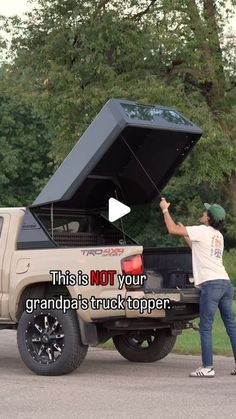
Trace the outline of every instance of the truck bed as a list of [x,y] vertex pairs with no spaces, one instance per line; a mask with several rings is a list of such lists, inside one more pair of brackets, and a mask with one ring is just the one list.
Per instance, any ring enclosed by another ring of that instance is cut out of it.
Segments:
[[143,258],[144,256],[144,270],[148,277],[146,286],[149,290],[158,291],[158,289],[185,289],[194,288],[192,270],[192,262],[191,251],[189,248],[181,247],[176,247],[174,248],[144,248]]

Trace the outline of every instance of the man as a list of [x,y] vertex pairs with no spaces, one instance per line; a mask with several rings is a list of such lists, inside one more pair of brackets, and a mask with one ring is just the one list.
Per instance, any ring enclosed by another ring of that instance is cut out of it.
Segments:
[[[210,205],[204,203],[205,211],[200,219],[201,225],[197,226],[185,227],[180,223],[176,224],[173,220],[168,209],[170,205],[163,197],[159,205],[163,211],[165,223],[169,233],[175,235],[184,237],[186,241],[192,249],[192,257],[193,273],[195,286],[200,288],[200,328],[202,355],[202,366],[190,374],[191,377],[214,377],[215,373],[213,365],[212,329],[215,315],[218,308],[230,339],[236,365],[236,324],[232,308],[232,303],[234,291],[228,275],[223,265],[222,259],[224,247],[224,240],[223,236],[219,230],[221,229],[226,215],[225,211],[220,205],[216,204]],[[236,366],[232,371],[230,375],[236,375]]]

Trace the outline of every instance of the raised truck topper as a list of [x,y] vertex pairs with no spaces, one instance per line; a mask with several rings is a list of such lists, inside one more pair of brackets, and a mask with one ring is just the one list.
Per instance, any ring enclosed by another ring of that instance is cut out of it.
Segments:
[[[30,207],[26,208],[0,208],[0,328],[17,328],[18,347],[23,361],[35,373],[43,375],[57,375],[71,372],[80,365],[86,355],[89,345],[96,345],[112,338],[116,348],[128,361],[151,362],[164,358],[173,348],[178,334],[198,315],[198,292],[191,281],[192,276],[191,253],[188,248],[145,248],[104,217],[103,211],[111,197],[118,199],[130,207],[140,204],[150,204],[164,187],[201,137],[203,131],[174,109],[160,106],[145,105],[121,99],[111,99],[105,105]],[[123,275],[137,276],[146,274],[146,280],[141,284],[120,286],[119,278]],[[104,272],[113,272],[106,286],[96,284],[97,277],[91,284],[91,270],[94,274]],[[155,302],[171,302],[166,305],[155,306]]]

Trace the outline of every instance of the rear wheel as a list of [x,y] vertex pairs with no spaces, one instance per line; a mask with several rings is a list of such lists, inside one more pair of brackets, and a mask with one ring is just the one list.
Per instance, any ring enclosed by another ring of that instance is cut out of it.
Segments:
[[155,330],[136,331],[123,335],[114,336],[113,339],[114,344],[119,353],[126,359],[132,362],[154,362],[162,359],[170,353],[174,346],[176,341],[176,336],[169,335],[169,330],[165,329],[153,329]]
[[70,373],[80,365],[84,359],[88,350],[88,346],[81,344],[78,321],[75,312],[71,310],[64,314],[58,310],[37,310],[30,314],[23,312],[19,321],[17,333],[17,341],[20,354],[27,367],[37,374],[42,375],[58,375]]

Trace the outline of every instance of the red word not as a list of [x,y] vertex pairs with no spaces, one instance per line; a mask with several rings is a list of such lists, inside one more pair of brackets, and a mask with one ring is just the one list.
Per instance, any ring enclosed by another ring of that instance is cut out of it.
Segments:
[[115,270],[101,270],[103,271],[95,270],[97,271],[92,270],[90,273],[90,284],[93,285],[98,285],[107,286],[108,284],[112,286],[113,284],[114,286],[114,275],[115,275],[117,271]]

